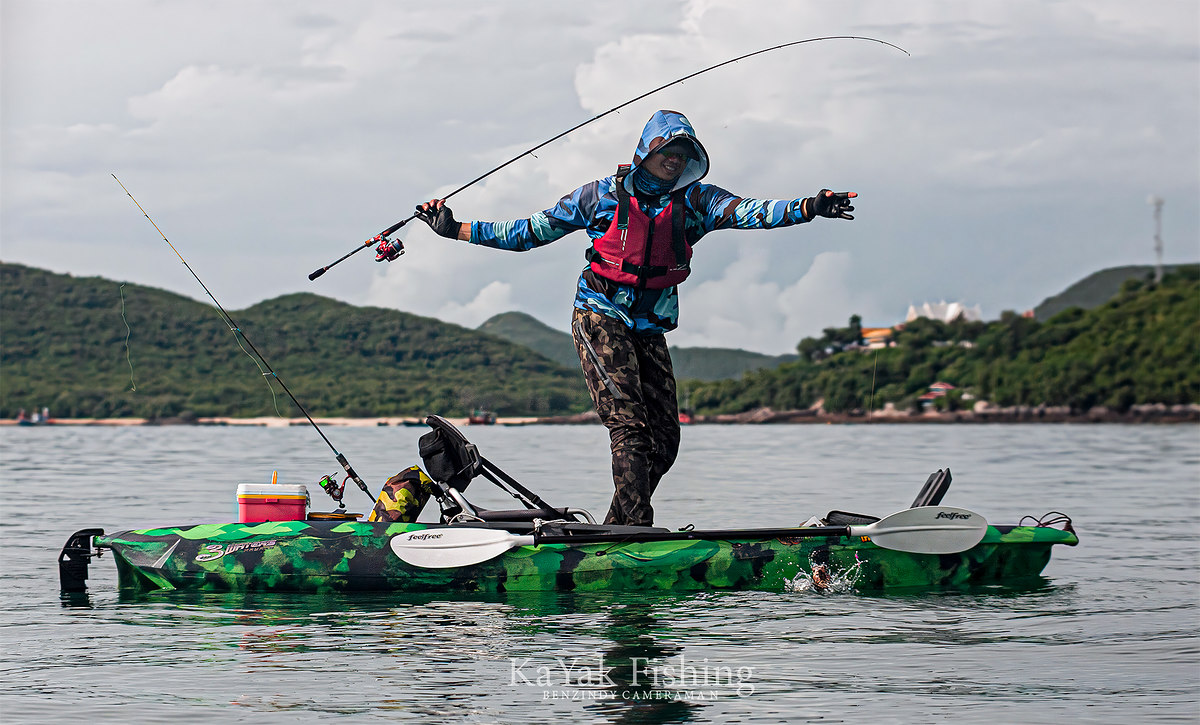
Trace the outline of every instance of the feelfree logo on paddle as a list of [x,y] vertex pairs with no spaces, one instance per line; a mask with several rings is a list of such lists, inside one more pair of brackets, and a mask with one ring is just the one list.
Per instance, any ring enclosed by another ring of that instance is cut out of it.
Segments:
[[954,520],[956,519],[969,520],[973,515],[957,512],[939,511],[935,517],[935,519],[949,519]]
[[591,658],[556,658],[549,664],[534,664],[530,658],[510,658],[510,686],[542,687],[542,700],[714,700],[724,696],[746,697],[754,694],[753,667],[736,668],[711,664],[708,659],[688,660],[681,654],[678,658],[656,663],[645,657],[631,657],[628,666],[610,666],[601,654]]

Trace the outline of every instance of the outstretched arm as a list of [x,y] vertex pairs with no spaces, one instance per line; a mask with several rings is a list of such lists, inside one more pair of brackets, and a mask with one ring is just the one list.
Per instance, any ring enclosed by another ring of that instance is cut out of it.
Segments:
[[552,208],[535,213],[528,218],[497,222],[480,221],[458,222],[444,200],[434,199],[417,207],[417,217],[429,224],[434,232],[444,237],[466,241],[480,246],[511,251],[528,251],[550,243],[573,231],[586,227],[596,206],[598,182],[592,182],[565,196]]
[[708,185],[703,185],[698,196],[693,198],[691,204],[705,212],[707,231],[732,228],[741,229],[767,229],[809,222],[817,216],[832,218],[853,219],[851,200],[857,196],[857,192],[834,192],[824,188],[814,196],[787,200],[741,198],[719,187]]

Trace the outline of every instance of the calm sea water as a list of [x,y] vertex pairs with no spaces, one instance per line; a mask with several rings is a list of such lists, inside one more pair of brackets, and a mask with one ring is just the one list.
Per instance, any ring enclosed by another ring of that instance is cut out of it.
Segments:
[[[1039,587],[899,595],[743,592],[647,595],[542,595],[459,599],[407,596],[157,596],[120,600],[110,558],[93,561],[88,601],[67,607],[58,596],[56,554],[72,531],[95,525],[106,529],[230,519],[237,482],[305,482],[319,507],[317,479],[338,465],[311,428],[5,428],[0,431],[0,469],[5,492],[0,600],[0,718],[5,722],[463,722],[468,723],[641,722],[1196,722],[1200,717],[1200,429],[1195,426],[981,425],[804,426],[687,427],[680,460],[655,497],[658,525],[792,525],[833,508],[882,515],[907,507],[930,471],[950,465],[955,480],[944,502],[976,510],[997,524],[1058,510],[1071,515],[1082,539],[1078,548],[1058,547]],[[466,431],[490,459],[559,506],[561,501],[603,514],[609,495],[607,440],[602,427],[471,428]],[[376,490],[385,478],[416,461],[417,428],[326,428],[326,433]],[[617,686],[615,699],[577,682],[603,670]],[[506,505],[481,479],[468,491],[484,505]],[[358,491],[346,494],[351,507],[364,511],[368,499]]]

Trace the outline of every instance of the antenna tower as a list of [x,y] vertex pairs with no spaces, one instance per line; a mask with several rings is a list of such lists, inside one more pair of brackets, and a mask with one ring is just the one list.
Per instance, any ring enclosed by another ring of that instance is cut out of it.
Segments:
[[1163,273],[1162,263],[1163,257],[1163,246],[1161,234],[1161,213],[1164,199],[1155,195],[1151,195],[1146,202],[1154,207],[1154,212],[1155,232],[1154,237],[1156,258],[1155,275],[1155,285],[1161,284]]

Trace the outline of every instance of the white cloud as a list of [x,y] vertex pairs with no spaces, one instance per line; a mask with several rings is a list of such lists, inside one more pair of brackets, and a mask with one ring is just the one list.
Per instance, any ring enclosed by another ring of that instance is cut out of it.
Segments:
[[[815,43],[764,54],[687,81],[588,126],[458,194],[451,203],[461,218],[513,219],[552,205],[559,196],[628,160],[642,123],[658,107],[687,112],[714,159],[709,181],[746,196],[786,199],[830,186],[860,191],[858,220],[767,232],[721,232],[698,246],[695,277],[683,288],[682,324],[674,344],[742,345],[773,352],[792,348],[798,338],[859,312],[867,323],[892,323],[910,302],[943,298],[982,305],[986,314],[1030,307],[1101,266],[1153,261],[1148,193],[1165,196],[1164,233],[1168,261],[1194,261],[1200,228],[1200,71],[1196,3],[1014,0],[1006,3],[864,2],[818,17],[807,5],[720,0],[669,3],[609,2],[602,13],[587,5],[474,1],[426,7],[373,1],[272,3],[53,3],[7,0],[0,7],[4,27],[0,234],[4,260],[155,285],[200,296],[144,220],[108,175],[116,172],[231,309],[298,289],[468,321],[507,303],[564,330],[585,241],[580,233],[528,254],[502,253],[439,240],[415,226],[403,231],[410,254],[383,268],[360,254],[311,284],[306,273],[339,257],[434,194],[444,194],[528,148],[645,90],[730,57],[807,36],[846,34],[884,38],[914,55],[857,40]],[[740,288],[746,311],[720,311],[713,300]]]
[[762,247],[746,244],[741,247],[737,260],[726,268],[720,277],[684,287],[681,291],[682,326],[671,338],[675,346],[734,346],[776,354],[794,352],[797,343],[805,337],[818,335],[827,326],[844,326],[852,313],[875,305],[853,291],[856,287],[852,254],[848,252],[827,252],[816,255],[811,266],[803,276],[786,286],[763,280],[770,257]]
[[442,319],[473,328],[499,312],[513,309],[514,305],[512,285],[506,282],[494,281],[485,286],[471,301],[464,305],[457,304],[452,302],[445,305],[437,316]]

